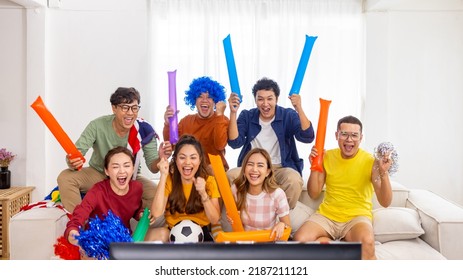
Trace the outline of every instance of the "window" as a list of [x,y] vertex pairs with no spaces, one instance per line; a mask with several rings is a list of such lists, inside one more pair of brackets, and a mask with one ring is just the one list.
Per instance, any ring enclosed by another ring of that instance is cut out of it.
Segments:
[[[319,98],[332,100],[329,113],[326,146],[333,148],[336,144],[334,136],[337,120],[347,114],[361,116],[363,108],[364,82],[364,16],[362,12],[362,1],[357,0],[169,0],[151,0],[150,4],[152,93],[153,97],[149,106],[156,117],[154,123],[157,131],[162,131],[163,120],[161,119],[168,104],[168,71],[176,70],[177,107],[180,111],[179,118],[193,112],[183,103],[184,93],[193,79],[202,76],[209,76],[225,86],[228,98],[231,91],[223,45],[223,39],[230,35],[243,102],[239,109],[249,109],[255,107],[251,89],[255,82],[262,77],[268,77],[278,82],[281,90],[278,104],[284,107],[292,107],[287,97],[291,88],[304,45],[305,35],[318,37],[313,47],[300,92],[306,113],[316,130],[320,106]],[[299,151],[300,155],[305,161],[305,167],[309,165],[307,158],[311,145],[301,144]],[[232,168],[240,151],[227,148],[227,157]],[[224,114],[229,115],[228,106]]]

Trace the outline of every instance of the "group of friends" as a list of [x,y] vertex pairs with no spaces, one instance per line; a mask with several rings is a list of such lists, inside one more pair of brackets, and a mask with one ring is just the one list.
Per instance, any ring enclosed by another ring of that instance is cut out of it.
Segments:
[[[178,121],[178,143],[169,142],[169,120],[177,113],[168,105],[164,114],[163,142],[151,126],[138,117],[141,101],[140,93],[134,88],[118,88],[110,97],[112,114],[100,117],[90,122],[74,145],[84,155],[92,148],[93,152],[86,167],[82,159],[66,157],[68,168],[62,171],[57,178],[62,204],[72,215],[64,234],[70,243],[78,245],[79,229],[85,228],[87,220],[95,215],[104,216],[111,210],[130,230],[130,219],[139,220],[145,208],[150,209],[150,226],[144,240],[168,242],[170,230],[181,220],[188,219],[200,225],[205,233],[205,241],[213,241],[211,228],[220,227],[223,205],[208,155],[220,154],[245,231],[267,229],[275,240],[281,239],[285,228],[291,227],[290,214],[300,197],[304,182],[302,175],[304,164],[298,153],[296,141],[309,144],[314,141],[314,127],[303,109],[300,94],[289,95],[293,108],[279,107],[280,88],[274,80],[266,78],[259,79],[251,89],[257,107],[239,111],[241,101],[239,95],[231,93],[228,99],[229,117],[224,114],[227,107],[225,89],[221,84],[207,76],[194,79],[185,94],[185,103],[197,112],[187,115]],[[309,162],[316,156],[323,154],[323,171],[311,170],[307,183],[308,195],[315,200],[326,189],[324,199],[317,211],[291,236],[291,240],[302,242],[340,240],[362,243],[362,259],[375,259],[375,243],[372,222],[372,199],[374,192],[383,207],[388,207],[393,199],[388,171],[393,161],[386,155],[379,159],[359,147],[363,137],[361,120],[353,116],[345,116],[338,121],[335,136],[338,142],[338,148],[321,151],[312,146]],[[230,168],[225,153],[227,144],[234,149],[241,149],[236,167]],[[151,173],[161,173],[157,185],[140,173],[142,156]]]

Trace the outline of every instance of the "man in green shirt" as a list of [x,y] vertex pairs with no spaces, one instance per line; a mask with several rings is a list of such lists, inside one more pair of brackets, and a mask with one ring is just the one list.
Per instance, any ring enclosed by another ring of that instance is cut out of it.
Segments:
[[143,207],[150,207],[154,196],[156,186],[154,182],[140,173],[140,162],[142,154],[149,170],[153,173],[159,172],[157,165],[161,157],[168,158],[172,152],[172,148],[169,142],[161,142],[158,152],[157,135],[151,125],[137,117],[140,107],[140,94],[136,89],[119,87],[111,96],[110,101],[113,114],[99,117],[89,123],[80,136],[76,143],[76,148],[85,156],[91,147],[93,151],[87,167],[83,167],[84,161],[79,158],[71,159],[67,154],[66,159],[69,168],[61,172],[57,179],[61,201],[66,210],[72,213],[76,205],[81,202],[81,193],[85,193],[96,183],[106,178],[104,170],[104,158],[107,152],[118,145],[129,148],[136,158],[136,167],[138,171],[134,173],[133,179],[121,173],[120,180],[136,179],[143,184]]

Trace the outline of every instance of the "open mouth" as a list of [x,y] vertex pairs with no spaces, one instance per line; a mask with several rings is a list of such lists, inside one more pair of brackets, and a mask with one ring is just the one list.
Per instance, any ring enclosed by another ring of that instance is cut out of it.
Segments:
[[249,174],[249,180],[252,181],[258,181],[260,178],[261,177],[260,174]]
[[192,175],[193,173],[193,168],[189,167],[185,167],[181,170],[183,171],[183,175],[186,177],[188,177]]
[[205,104],[200,106],[200,110],[203,115],[207,115],[209,113],[210,107],[210,106]]
[[127,181],[127,177],[117,177],[117,180],[120,185],[125,185],[126,181]]
[[344,150],[349,153],[353,151],[354,147],[354,145],[345,144],[344,146]]
[[134,118],[132,118],[127,117],[123,119],[125,125],[128,126],[132,125],[133,119]]
[[271,108],[261,108],[261,113],[264,115],[269,115],[271,112]]

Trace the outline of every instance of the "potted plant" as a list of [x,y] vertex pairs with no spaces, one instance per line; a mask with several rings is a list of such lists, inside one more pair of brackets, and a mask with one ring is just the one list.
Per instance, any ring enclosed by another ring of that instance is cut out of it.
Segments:
[[3,149],[0,149],[0,189],[6,189],[10,188],[11,175],[11,171],[9,170],[8,169],[10,162],[14,159],[16,155],[15,155],[11,152],[7,151],[5,148],[1,148]]

